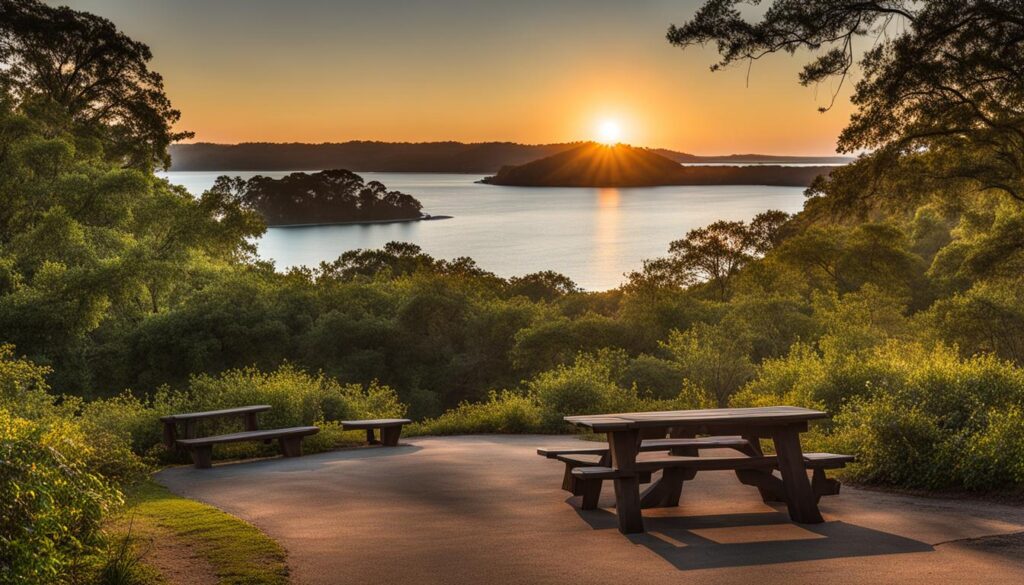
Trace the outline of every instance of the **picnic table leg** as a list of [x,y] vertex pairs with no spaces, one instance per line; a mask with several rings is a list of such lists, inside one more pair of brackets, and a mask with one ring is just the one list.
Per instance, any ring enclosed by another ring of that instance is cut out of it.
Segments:
[[624,534],[640,533],[644,532],[644,528],[640,504],[638,479],[636,475],[615,478],[614,484],[616,499],[616,510],[620,532]]
[[639,495],[639,480],[635,471],[635,465],[640,443],[640,434],[636,429],[620,431],[611,431],[607,433],[612,467],[628,474],[624,477],[616,478],[614,484],[616,499],[616,511],[620,532],[627,534],[644,532],[644,528]]
[[789,514],[792,520],[799,523],[820,523],[824,522],[817,505],[817,500],[813,492],[807,474],[799,439],[799,433],[797,429],[792,427],[784,427],[773,431],[772,435],[778,461],[778,467],[781,473]]

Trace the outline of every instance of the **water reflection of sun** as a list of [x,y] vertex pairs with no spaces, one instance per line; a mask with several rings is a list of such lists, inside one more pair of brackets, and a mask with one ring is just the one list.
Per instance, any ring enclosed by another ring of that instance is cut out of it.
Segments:
[[597,275],[605,281],[611,282],[620,276],[617,266],[619,266],[620,214],[620,191],[615,188],[600,188],[597,193],[597,207],[594,236],[595,268]]
[[598,206],[601,208],[618,207],[619,203],[619,190],[615,188],[600,188],[598,191]]

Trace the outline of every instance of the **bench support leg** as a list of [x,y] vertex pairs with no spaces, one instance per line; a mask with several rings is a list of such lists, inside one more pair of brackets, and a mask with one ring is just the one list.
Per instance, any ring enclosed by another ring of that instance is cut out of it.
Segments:
[[769,471],[756,469],[738,469],[734,471],[741,484],[757,487],[764,503],[781,502],[786,502],[786,494],[784,489],[782,480],[777,477]]
[[371,445],[380,444],[376,437],[375,429],[371,428],[366,429],[367,444]]
[[582,497],[581,509],[586,510],[592,510],[597,509],[600,497],[603,480],[597,479],[591,479],[589,480],[578,480],[577,485]]
[[835,479],[828,478],[824,469],[814,469],[813,472],[811,486],[818,502],[822,496],[831,495],[839,495],[842,483]]
[[662,477],[648,488],[640,497],[641,508],[672,507],[678,506],[682,488],[684,481],[691,480],[695,477],[697,471],[677,468],[667,468],[662,471]]
[[786,495],[786,501],[790,517],[794,521],[799,523],[812,524],[824,522],[817,505],[817,499],[812,490],[804,462],[799,439],[799,431],[791,426],[775,430],[772,434],[778,461],[778,467],[781,474]]
[[190,453],[196,468],[204,469],[212,467],[212,446],[208,445],[204,446],[198,446],[190,449]]
[[163,422],[163,431],[162,436],[164,445],[168,449],[174,449],[177,437],[176,423],[172,422]]
[[297,457],[302,455],[302,437],[281,437],[279,440],[282,454],[286,457]]
[[574,495],[582,495],[580,484],[583,483],[572,475],[572,471],[575,466],[566,462],[562,485],[562,489]]
[[381,443],[385,446],[389,446],[393,447],[398,445],[402,427],[398,426],[386,427],[381,429]]
[[616,511],[620,532],[624,534],[644,533],[644,528],[639,495],[639,483],[636,475],[626,477],[616,478],[614,482],[616,501]]

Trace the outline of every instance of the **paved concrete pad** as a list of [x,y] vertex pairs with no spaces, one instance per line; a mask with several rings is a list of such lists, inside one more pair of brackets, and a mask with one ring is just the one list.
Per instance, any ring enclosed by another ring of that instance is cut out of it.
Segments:
[[604,490],[601,511],[579,511],[577,499],[560,490],[562,463],[536,456],[536,447],[579,445],[572,437],[524,436],[460,436],[405,439],[402,447],[350,449],[292,459],[273,459],[216,466],[206,471],[181,466],[160,472],[159,480],[177,493],[212,504],[256,524],[286,547],[295,582],[306,584],[366,583],[381,584],[429,584],[664,583],[921,583],[1024,583],[1024,509],[985,503],[907,497],[844,487],[841,495],[822,499],[825,524],[799,525],[789,522],[784,506],[763,505],[755,489],[739,484],[731,472],[705,472],[684,486],[680,508],[644,510],[647,534],[625,537],[616,530],[611,485]]

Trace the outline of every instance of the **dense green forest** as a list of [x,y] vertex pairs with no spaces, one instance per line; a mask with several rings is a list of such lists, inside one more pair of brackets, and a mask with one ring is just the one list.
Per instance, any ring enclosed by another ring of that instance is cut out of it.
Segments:
[[[563,414],[720,405],[793,404],[827,409],[835,418],[814,428],[811,441],[858,457],[851,479],[912,488],[1019,491],[1024,485],[1024,65],[1021,50],[1022,10],[1015,2],[925,2],[911,11],[919,25],[887,50],[872,52],[854,101],[862,108],[842,138],[841,146],[872,151],[813,186],[803,213],[765,212],[749,222],[718,222],[683,235],[614,290],[585,293],[563,275],[545,272],[501,279],[467,258],[436,260],[409,243],[351,252],[317,267],[280,271],[256,257],[251,241],[266,229],[259,215],[231,189],[214,189],[196,198],[152,173],[168,163],[167,146],[187,134],[171,130],[178,117],[163,92],[160,76],[148,69],[149,50],[99,17],[37,2],[0,2],[0,306],[0,433],[3,582],[80,581],[103,549],[102,519],[121,502],[123,488],[156,463],[175,459],[159,445],[157,416],[175,411],[258,402],[274,405],[272,424],[320,423],[325,429],[310,447],[327,450],[348,440],[334,422],[348,416],[410,415],[419,421],[413,433],[564,432]],[[728,11],[707,10],[669,37],[681,46],[733,34]],[[800,38],[835,37],[837,24],[815,5],[793,27],[829,24]],[[767,28],[725,44],[736,58],[774,42]],[[811,65],[808,77],[840,72],[838,57]],[[963,10],[991,26],[937,26],[962,21]]]

